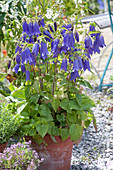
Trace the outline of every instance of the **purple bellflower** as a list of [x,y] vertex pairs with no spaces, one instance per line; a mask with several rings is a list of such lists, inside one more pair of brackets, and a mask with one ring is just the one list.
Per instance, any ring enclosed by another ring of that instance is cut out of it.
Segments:
[[85,47],[86,48],[90,48],[92,45],[92,41],[90,37],[86,37],[84,41]]
[[24,64],[21,64],[21,71],[24,73],[26,71],[25,66]]
[[54,22],[54,30],[57,31],[57,24],[58,23]]
[[78,58],[79,66],[80,71],[83,67],[83,63],[81,57]]
[[50,31],[45,30],[44,32],[43,30],[43,34],[48,36],[49,38],[53,39],[53,38],[49,32]]
[[33,45],[32,52],[35,56],[38,56],[39,49],[39,45],[40,44],[36,43]]
[[90,72],[90,67],[89,60],[83,60],[83,68],[85,72],[86,70],[87,68]]
[[20,66],[20,60],[21,62],[20,55],[17,55],[16,58],[17,65],[18,63]]
[[61,70],[64,70],[66,73],[67,69],[67,59],[63,59],[62,62],[61,66]]
[[26,70],[26,81],[28,81],[29,80],[30,82],[30,74],[29,70]]
[[46,43],[42,42],[41,41],[41,45],[40,52],[41,56],[40,57],[45,60],[46,57],[47,59],[47,54],[49,54],[49,52],[48,52]]
[[40,25],[43,27],[45,27],[44,19],[40,20]]
[[51,25],[49,23],[49,28],[51,32],[55,32],[54,31]]
[[28,34],[29,30],[28,25],[26,21],[25,20],[22,24],[23,30],[23,35],[24,33]]
[[39,34],[40,34],[39,25],[36,21],[33,25],[33,31],[34,35]]
[[99,43],[99,37],[95,39],[97,40],[94,41],[93,49],[95,54],[97,52],[99,54],[100,54]]
[[29,33],[28,34],[29,36],[33,36],[34,35],[33,32],[33,22],[30,22],[28,25]]
[[[89,30],[90,31],[92,32],[97,30],[95,28],[93,25],[90,25]],[[97,34],[94,33],[90,34],[91,36],[92,37],[96,35]]]
[[100,36],[99,39],[99,46],[103,48],[105,46],[106,46],[104,41],[104,37],[102,36]]
[[78,43],[79,41],[79,35],[77,31],[75,34],[75,38]]
[[57,51],[58,49],[59,40],[58,39],[54,39],[56,40],[52,41],[51,45],[51,49],[53,53]]
[[76,78],[81,76],[79,75],[78,71],[74,70],[76,71],[71,72],[70,81],[74,80],[74,82]]
[[17,75],[20,65],[18,64],[16,64],[12,71],[16,73]]
[[73,63],[73,70],[79,71],[77,70],[79,70],[79,64],[78,59],[75,59]]
[[36,61],[34,55],[31,53],[30,52],[31,57],[31,61],[29,63],[30,65],[34,65],[35,67]]

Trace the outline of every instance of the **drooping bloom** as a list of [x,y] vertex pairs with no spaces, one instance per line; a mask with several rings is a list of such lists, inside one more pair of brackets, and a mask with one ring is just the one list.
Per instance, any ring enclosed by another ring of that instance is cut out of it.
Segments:
[[29,36],[33,36],[34,35],[33,32],[33,22],[30,22],[28,25],[29,33],[28,34]]
[[26,81],[28,81],[29,80],[30,82],[30,74],[29,70],[26,70]]
[[45,30],[44,32],[43,30],[43,34],[48,36],[49,38],[53,39],[53,38],[49,32],[50,31]]
[[21,64],[21,71],[24,73],[26,71],[25,66],[24,64]]
[[30,53],[31,57],[31,61],[29,63],[30,65],[34,65],[35,67],[36,61],[34,55]]
[[44,19],[40,20],[40,25],[43,27],[45,27]]
[[97,1],[100,6],[100,10],[103,10],[104,8],[104,4],[102,0],[97,0]]
[[79,35],[77,31],[75,34],[75,38],[78,43],[79,41]]
[[91,38],[87,36],[84,41],[85,47],[86,48],[90,48],[92,46],[92,42]]
[[18,64],[16,64],[12,71],[16,73],[17,75],[20,65]]
[[45,60],[46,57],[47,59],[47,54],[49,54],[49,52],[48,52],[46,43],[42,42],[41,43],[40,54],[41,56],[40,57]]
[[99,43],[99,37],[95,39],[97,40],[94,41],[93,49],[95,54],[96,52],[100,54]]
[[54,31],[51,25],[49,23],[49,28],[51,32],[55,32]]
[[57,24],[58,23],[54,22],[54,30],[57,31]]
[[39,49],[39,45],[40,44],[36,43],[33,45],[32,52],[35,56],[38,56]]
[[74,70],[76,71],[71,72],[70,81],[74,80],[78,77],[80,76],[78,72],[79,71]]
[[11,66],[11,60],[9,60],[8,63],[8,70]]
[[[90,25],[89,30],[90,31],[92,32],[97,30],[95,28],[93,25]],[[90,33],[91,37],[92,37],[96,35],[95,33],[91,34]]]
[[59,41],[58,39],[54,39],[56,40],[52,41],[51,45],[51,49],[53,53],[57,51],[58,47]]
[[19,65],[21,60],[20,58],[20,55],[17,55],[16,57],[16,61]]
[[67,59],[63,59],[62,62],[61,66],[61,70],[64,70],[66,73],[67,69]]
[[80,71],[83,67],[83,63],[81,57],[78,57],[79,67]]
[[22,24],[23,30],[23,35],[25,32],[27,35],[29,30],[27,22],[25,20]]
[[73,70],[79,71],[77,70],[79,70],[79,64],[78,59],[75,59],[73,63]]
[[105,46],[106,46],[104,41],[104,37],[102,36],[100,36],[99,39],[99,46],[103,48]]
[[34,36],[36,34],[40,34],[39,25],[36,21],[33,25],[33,30]]
[[90,67],[89,60],[83,60],[83,68],[85,72],[86,70],[87,68],[90,72]]

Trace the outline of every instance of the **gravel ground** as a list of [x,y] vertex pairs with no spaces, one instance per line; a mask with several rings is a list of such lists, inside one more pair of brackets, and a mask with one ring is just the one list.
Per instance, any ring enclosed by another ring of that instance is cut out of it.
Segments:
[[82,140],[80,144],[78,146],[74,145],[73,147],[72,160],[71,165],[73,165],[71,168],[71,169],[76,170],[113,170],[113,113],[108,109],[112,107],[113,101],[108,95],[105,95],[105,91],[101,92],[100,92],[93,90],[86,90],[86,92],[95,102],[96,103],[96,107],[92,109],[96,118],[97,124],[97,133],[96,133],[92,123],[91,124],[86,130],[84,129]]

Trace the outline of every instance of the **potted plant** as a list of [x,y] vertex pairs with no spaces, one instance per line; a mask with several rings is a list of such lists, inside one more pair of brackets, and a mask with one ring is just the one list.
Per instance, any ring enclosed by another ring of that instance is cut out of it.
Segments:
[[0,168],[3,169],[17,169],[26,170],[30,170],[34,169],[34,170],[38,168],[41,162],[43,162],[43,158],[39,159],[38,153],[30,147],[31,141],[27,142],[23,142],[23,143],[18,142],[17,144],[13,144],[9,147],[4,150],[3,153],[0,153]]
[[92,88],[88,82],[82,78],[82,73],[87,70],[91,71],[89,60],[90,60],[93,53],[100,53],[100,48],[105,47],[104,39],[100,32],[96,31],[95,24],[91,23],[88,29],[82,29],[78,27],[73,23],[65,24],[55,21],[50,23],[49,21],[45,22],[44,17],[40,16],[35,18],[25,18],[22,24],[23,30],[22,35],[16,45],[14,60],[15,67],[12,70],[15,78],[13,82],[10,86],[11,94],[8,98],[13,102],[18,102],[18,114],[22,120],[23,123],[21,129],[26,135],[26,140],[32,139],[32,147],[36,147],[39,156],[44,157],[45,161],[40,166],[41,169],[50,169],[54,167],[54,170],[69,169],[73,144],[74,141],[77,145],[80,141],[83,133],[83,128],[87,128],[93,119],[95,129],[97,130],[95,118],[91,108],[95,106],[94,102],[86,95],[82,91],[82,86]]
[[18,116],[14,116],[7,107],[7,106],[4,105],[6,104],[2,104],[0,107],[0,152],[2,152],[6,146],[10,137],[12,137],[16,131],[19,125],[17,124],[20,122],[18,122],[16,117]]

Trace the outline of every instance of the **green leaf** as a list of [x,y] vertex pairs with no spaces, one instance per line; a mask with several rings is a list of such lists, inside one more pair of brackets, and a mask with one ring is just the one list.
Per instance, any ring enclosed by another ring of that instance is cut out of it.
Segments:
[[59,128],[55,126],[54,126],[52,130],[52,136],[59,136]]
[[64,142],[69,136],[69,129],[61,129],[61,137]]
[[54,97],[51,103],[53,108],[54,108],[55,112],[56,112],[60,104],[60,103],[59,99],[56,99]]
[[95,107],[95,105],[93,101],[89,99],[84,99],[82,102],[82,108],[85,109],[89,109],[93,107]]
[[36,80],[33,85],[34,88],[37,93],[39,92],[39,82],[40,81]]
[[87,113],[83,110],[78,110],[77,113],[80,117],[80,119],[84,120],[85,121],[86,121],[88,117]]
[[25,101],[21,102],[23,103],[19,103],[17,110],[17,112],[18,114],[22,112],[24,110],[28,103]]
[[71,138],[72,141],[78,140],[81,136],[83,131],[83,129],[80,125],[74,124],[73,123],[70,127],[69,131]]
[[38,111],[40,115],[41,116],[45,116],[45,117],[49,114],[51,113],[49,108],[47,107],[48,106],[43,104],[39,106],[39,110]]
[[77,110],[81,110],[81,108],[77,102],[76,100],[72,100],[70,101],[69,102],[69,108],[72,109]]
[[49,122],[48,125],[48,132],[52,137],[52,132],[54,126],[55,128],[54,122]]
[[69,110],[69,99],[67,98],[65,99],[63,99],[60,104],[60,107],[67,111]]
[[12,94],[13,97],[21,101],[26,99],[25,96],[25,90],[21,89],[17,90]]
[[36,104],[37,103],[39,99],[39,95],[37,94],[33,94],[30,98],[29,100],[31,104],[32,103]]
[[29,136],[34,136],[36,134],[36,130],[32,128],[30,128],[28,132],[29,132]]
[[73,110],[72,114],[68,113],[67,114],[67,120],[71,123],[75,123],[76,121],[76,114]]
[[40,136],[44,137],[48,131],[48,123],[44,121],[45,122],[41,122],[39,120],[36,124],[36,130],[38,131],[39,135],[42,135]]
[[63,114],[59,115],[56,116],[58,121],[61,122],[65,122],[65,115],[62,113]]
[[82,96],[78,93],[76,93],[76,98],[77,102],[81,107],[82,101]]
[[29,114],[26,112],[21,112],[21,116],[25,117],[29,117]]

